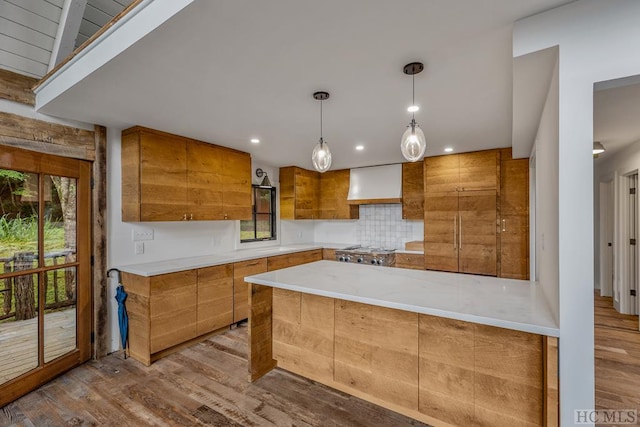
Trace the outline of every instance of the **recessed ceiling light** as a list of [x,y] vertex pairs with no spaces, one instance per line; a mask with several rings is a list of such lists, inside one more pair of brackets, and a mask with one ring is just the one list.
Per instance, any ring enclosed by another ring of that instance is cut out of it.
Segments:
[[256,138],[254,138],[250,140],[251,143],[256,144],[260,143],[260,140]]
[[358,151],[363,151],[364,149],[364,145],[358,145],[354,148]]
[[444,150],[444,152],[449,153],[453,152],[453,148],[451,147],[445,147]]
[[409,106],[407,109],[408,112],[413,113],[419,111],[419,106],[415,105],[411,105],[413,106]]

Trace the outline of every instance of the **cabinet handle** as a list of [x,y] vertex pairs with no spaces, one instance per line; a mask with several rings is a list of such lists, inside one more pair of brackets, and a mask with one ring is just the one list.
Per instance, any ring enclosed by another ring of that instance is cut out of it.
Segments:
[[258,265],[259,262],[257,261],[246,265],[248,267]]
[[506,219],[502,219],[502,232],[505,232],[506,230]]
[[182,220],[185,221],[187,220],[187,216],[186,212],[183,216]]
[[195,219],[193,217],[193,215],[191,212],[190,216],[190,220],[191,220]]
[[460,214],[459,229],[459,238],[460,240],[459,245],[459,249],[462,250],[462,239],[463,241],[462,232],[462,217]]
[[457,214],[453,219],[453,241],[454,251],[457,250]]
[[227,215],[225,212],[224,217],[225,220],[228,219],[228,213]]

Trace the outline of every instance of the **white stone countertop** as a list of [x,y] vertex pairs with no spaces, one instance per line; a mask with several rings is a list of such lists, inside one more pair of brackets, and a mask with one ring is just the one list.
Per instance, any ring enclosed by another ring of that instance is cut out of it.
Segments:
[[121,271],[146,277],[224,264],[266,257],[326,248],[329,249],[338,249],[352,246],[355,244],[335,243],[326,243],[321,243],[294,244],[250,249],[240,249],[222,253],[206,255],[195,257],[171,259],[153,262],[125,265],[115,267]]
[[247,277],[245,281],[262,285],[339,299],[437,316],[555,337],[559,337],[559,328],[552,315],[539,284],[534,282],[463,274],[393,268],[324,261],[311,263]]

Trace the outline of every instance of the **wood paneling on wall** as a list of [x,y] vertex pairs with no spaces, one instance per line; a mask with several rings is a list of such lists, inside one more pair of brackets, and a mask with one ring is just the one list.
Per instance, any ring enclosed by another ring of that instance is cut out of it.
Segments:
[[32,87],[36,84],[38,80],[34,78],[9,71],[0,69],[0,98],[9,100],[29,105],[35,105],[35,95],[32,90]]
[[91,161],[95,161],[95,132],[59,124],[37,120],[5,112],[0,112],[0,144],[9,145],[40,152]]

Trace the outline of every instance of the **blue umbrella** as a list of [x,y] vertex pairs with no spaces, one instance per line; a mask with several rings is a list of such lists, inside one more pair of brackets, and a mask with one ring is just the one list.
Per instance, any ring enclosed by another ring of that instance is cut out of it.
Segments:
[[128,342],[128,316],[125,302],[128,294],[125,291],[120,279],[120,271],[116,269],[111,269],[107,274],[111,271],[115,270],[118,274],[118,286],[117,286],[115,299],[117,300],[118,304],[118,321],[121,340],[122,350],[123,348],[125,359],[126,357],[126,350]]

